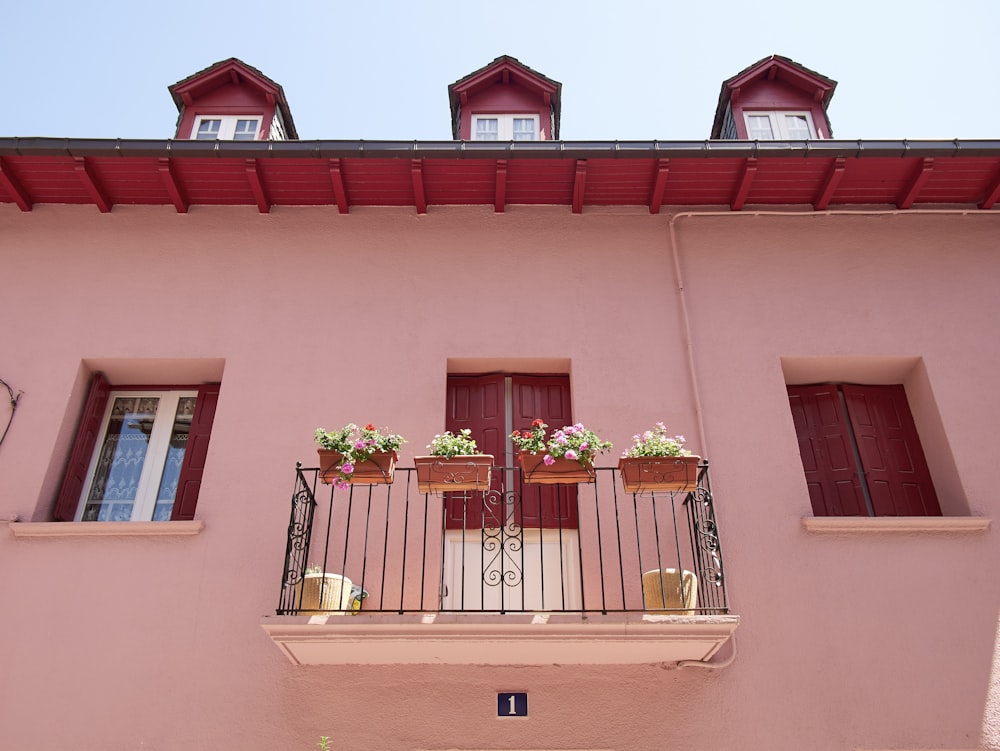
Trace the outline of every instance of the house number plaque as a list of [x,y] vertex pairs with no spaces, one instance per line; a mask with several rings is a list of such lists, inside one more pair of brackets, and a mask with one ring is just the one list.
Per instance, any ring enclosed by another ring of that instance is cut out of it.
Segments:
[[526,717],[528,714],[527,692],[499,692],[497,709],[498,717]]

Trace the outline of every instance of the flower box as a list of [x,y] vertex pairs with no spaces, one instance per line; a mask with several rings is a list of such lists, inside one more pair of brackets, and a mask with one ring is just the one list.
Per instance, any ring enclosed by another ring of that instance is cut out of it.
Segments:
[[[373,453],[368,460],[356,463],[353,471],[347,479],[350,484],[374,485],[379,484],[392,484],[394,469],[398,457],[395,451]],[[338,467],[343,463],[343,454],[332,450],[324,449],[318,449],[320,465],[320,479],[323,484],[331,484],[339,477]]]
[[414,458],[419,491],[423,493],[455,491],[489,491],[491,475],[494,459],[493,455],[459,455],[449,458],[438,456],[419,456]]
[[654,491],[687,492],[692,490],[697,486],[698,466],[701,459],[697,456],[667,456],[663,457],[643,456],[641,457],[622,457],[619,461],[619,469],[626,492],[635,493]]
[[518,455],[522,468],[524,482],[530,484],[562,484],[595,483],[595,473],[592,463],[583,464],[578,460],[571,460],[560,457],[555,458],[552,464],[548,465],[544,464],[544,454],[534,454],[529,451],[521,450]]

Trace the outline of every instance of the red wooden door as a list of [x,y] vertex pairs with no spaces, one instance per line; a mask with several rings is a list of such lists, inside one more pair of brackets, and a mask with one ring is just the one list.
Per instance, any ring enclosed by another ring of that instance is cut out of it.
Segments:
[[[568,376],[528,376],[495,374],[484,376],[452,376],[448,377],[446,429],[454,432],[469,427],[481,451],[494,455],[497,467],[507,464],[508,436],[511,429],[527,429],[535,418],[542,418],[550,427],[550,431],[571,424],[569,382]],[[516,522],[526,528],[577,528],[576,486],[525,485],[521,496],[515,497],[514,512]],[[460,493],[445,494],[446,529],[481,529],[485,520],[486,526],[500,526],[505,518],[506,478],[503,472],[494,471],[490,495],[484,509],[477,494],[470,494],[468,503]],[[507,401],[507,379],[510,383],[510,405]],[[513,427],[507,423],[508,410],[513,417]]]
[[[572,424],[568,376],[516,376],[512,377],[512,400],[513,430],[527,430],[534,419],[541,418],[548,426],[547,435],[560,428]],[[517,522],[524,528],[553,528],[574,529],[578,527],[577,501],[577,487],[573,485],[525,485],[521,488],[522,496],[515,510]]]
[[[494,465],[503,466],[505,462],[506,431],[505,406],[505,376],[501,374],[475,377],[465,376],[449,376],[447,386],[446,429],[454,433],[469,428],[481,453],[494,455]],[[466,493],[445,493],[446,529],[480,529],[485,525],[491,527],[502,527],[505,514],[504,495],[491,493],[487,499],[485,519],[481,493]],[[493,470],[491,490],[502,490],[503,473]]]

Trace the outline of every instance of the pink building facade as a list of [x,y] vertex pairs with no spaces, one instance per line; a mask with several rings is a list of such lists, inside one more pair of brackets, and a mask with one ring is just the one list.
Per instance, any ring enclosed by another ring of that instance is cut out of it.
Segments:
[[[778,134],[807,120],[810,138],[636,143],[554,141],[560,86],[509,57],[454,83],[452,120],[463,139],[437,142],[300,142],[254,125],[255,142],[197,140],[194,117],[166,142],[0,138],[0,246],[5,284],[0,378],[11,387],[10,410],[0,407],[0,591],[6,604],[0,694],[0,748],[64,743],[78,749],[309,749],[324,735],[335,749],[955,749],[1000,748],[1000,686],[994,433],[1000,410],[995,390],[1000,171],[998,142],[842,142],[830,139],[825,113],[833,81],[777,57],[737,75],[745,112],[724,85],[717,121],[766,114]],[[411,467],[434,435],[458,424],[463,396],[484,401],[494,385],[504,427],[522,429],[531,410],[582,422],[616,446],[597,460],[596,482],[556,487],[537,502],[576,512],[528,521],[529,488],[509,444],[493,443],[501,523],[444,522],[451,497],[419,492]],[[316,481],[315,428],[372,423],[405,436],[393,485],[326,486]],[[696,486],[680,492],[625,492],[616,456],[660,420],[703,459]],[[182,81],[202,119],[252,119],[256,110],[225,112],[218,86],[250,86],[232,101],[260,103],[259,116],[291,120],[281,88],[247,65],[215,86]],[[368,595],[302,614],[305,565],[348,578]],[[126,470],[100,468],[137,457],[106,439],[116,419],[147,461],[175,468],[138,481],[148,492],[112,494]],[[642,587],[647,571],[691,572],[698,593],[671,605]],[[499,134],[537,125],[532,139],[476,140],[472,117],[494,116]],[[460,111],[463,82],[497,86],[504,113],[478,88],[479,114]],[[501,527],[500,586],[490,584],[488,531]]]

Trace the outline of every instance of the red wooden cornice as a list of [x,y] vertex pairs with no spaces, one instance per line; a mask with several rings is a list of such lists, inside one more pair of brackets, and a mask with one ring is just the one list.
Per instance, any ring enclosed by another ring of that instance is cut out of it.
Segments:
[[655,215],[665,207],[729,207],[732,211],[794,205],[815,210],[857,206],[883,206],[900,209],[941,206],[993,210],[1000,201],[1000,141],[854,141],[762,142],[732,141],[674,142],[430,142],[308,141],[262,142],[165,140],[161,141],[28,138],[0,138],[0,201],[29,212],[39,204],[89,204],[106,213],[121,205],[167,205],[184,214],[192,206],[255,206],[262,214],[283,206],[334,206],[345,215],[355,206],[410,206],[420,214],[448,205],[485,205],[502,214],[509,205],[561,205],[578,214],[596,206],[645,206]]

